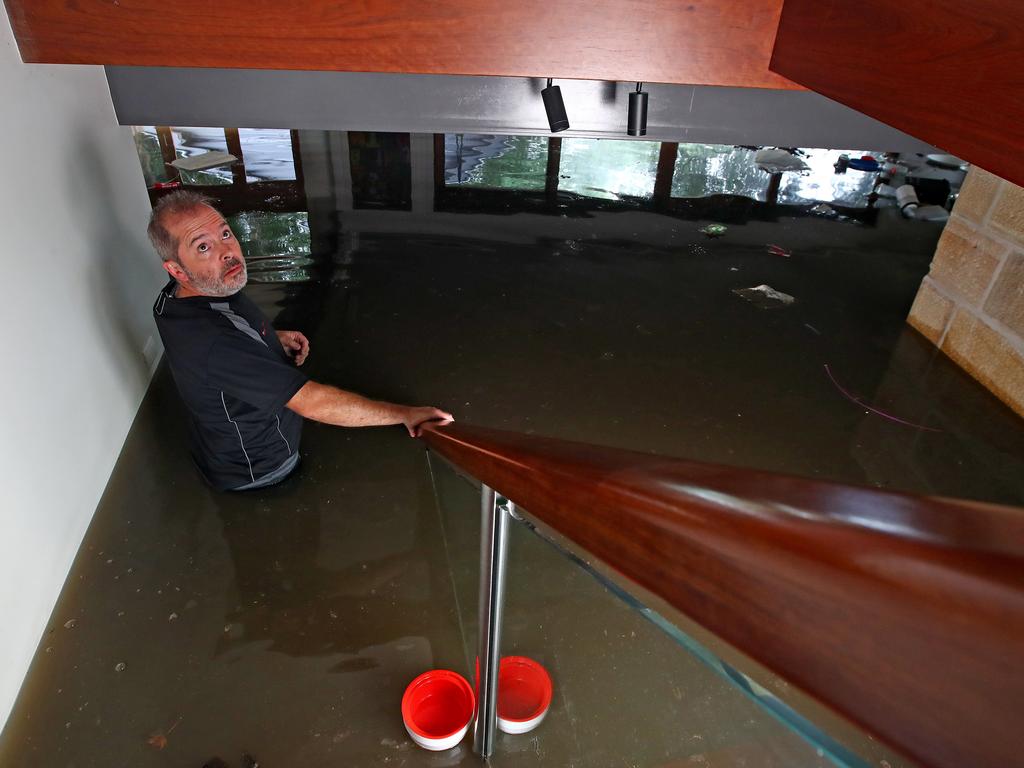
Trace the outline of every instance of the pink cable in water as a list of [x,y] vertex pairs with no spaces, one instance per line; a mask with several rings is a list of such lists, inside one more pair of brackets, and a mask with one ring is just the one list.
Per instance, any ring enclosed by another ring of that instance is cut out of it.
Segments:
[[824,368],[829,378],[833,384],[841,394],[852,402],[882,417],[900,424],[922,430],[934,432],[942,432],[942,430],[910,422],[875,408],[865,403],[859,398],[853,395],[840,385],[832,373],[829,365],[825,363]]

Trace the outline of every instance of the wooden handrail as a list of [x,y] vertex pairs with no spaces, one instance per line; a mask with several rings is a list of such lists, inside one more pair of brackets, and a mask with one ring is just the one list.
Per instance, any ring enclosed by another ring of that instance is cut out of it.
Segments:
[[922,764],[944,768],[1019,765],[1021,714],[1024,710],[1024,510],[983,503],[898,494],[463,425],[425,429],[427,446],[728,642]]
[[12,28],[24,62],[151,66],[200,67],[540,77],[804,90],[767,69],[783,0],[709,0],[699,3],[659,0],[625,3],[615,0],[519,0],[435,0],[426,7],[415,0],[368,0],[362,3],[321,0],[253,4],[244,0],[178,0],[173,9],[159,0],[134,0],[130,2],[70,2],[66,0],[4,0]]

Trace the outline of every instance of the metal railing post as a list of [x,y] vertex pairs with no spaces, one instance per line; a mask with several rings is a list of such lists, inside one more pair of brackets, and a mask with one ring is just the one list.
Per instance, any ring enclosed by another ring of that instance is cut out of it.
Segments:
[[497,699],[500,658],[500,643],[506,563],[509,511],[499,505],[494,490],[482,484],[481,509],[481,533],[479,603],[479,627],[478,648],[479,684],[477,716],[474,733],[474,752],[486,759],[493,753],[497,729]]

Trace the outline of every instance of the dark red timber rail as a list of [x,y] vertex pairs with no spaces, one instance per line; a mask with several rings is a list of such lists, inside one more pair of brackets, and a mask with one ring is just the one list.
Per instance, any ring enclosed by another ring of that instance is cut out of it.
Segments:
[[3,0],[24,62],[152,66],[208,67],[574,78],[790,89],[804,90],[768,68],[783,0],[704,0],[700,2],[596,0],[431,0],[393,0],[273,2],[178,0],[171,5],[163,0]]
[[860,0],[853,2],[810,0],[785,0],[769,69],[823,95],[953,153],[1016,184],[1024,185],[1024,31],[1024,3],[1019,0]]
[[1021,765],[1021,715],[1024,711],[1024,510],[975,502],[904,495],[469,426],[455,425],[425,430],[427,446],[742,651],[920,763],[939,768]]

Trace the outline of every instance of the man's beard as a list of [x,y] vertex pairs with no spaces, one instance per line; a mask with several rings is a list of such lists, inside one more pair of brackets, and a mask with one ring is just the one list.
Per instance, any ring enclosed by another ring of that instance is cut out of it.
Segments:
[[226,297],[234,294],[244,288],[247,282],[247,269],[244,260],[230,263],[225,269],[224,273],[241,263],[242,268],[240,272],[228,279],[224,279],[223,271],[220,277],[212,278],[202,277],[193,273],[182,265],[182,269],[188,278],[193,289],[202,295],[213,297]]

